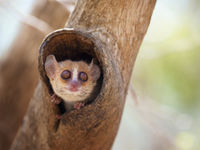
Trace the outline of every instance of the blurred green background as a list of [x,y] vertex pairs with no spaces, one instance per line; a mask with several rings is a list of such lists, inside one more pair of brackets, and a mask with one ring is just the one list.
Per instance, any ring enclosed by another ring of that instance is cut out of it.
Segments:
[[[127,97],[127,101],[120,128],[117,138],[112,150],[196,150],[200,150],[200,76],[200,0],[180,0],[176,1],[170,0],[158,0],[154,11],[150,25],[139,52],[134,68],[131,83],[137,96],[137,100],[134,100],[130,93]],[[7,6],[6,1],[0,1],[0,33],[1,37],[0,44],[0,59],[3,56],[17,33],[20,23],[20,16],[15,13],[10,6],[10,4],[24,14],[30,13],[32,0],[14,0],[16,1],[6,0],[10,3]]]
[[187,0],[172,1],[162,0],[162,2],[158,1],[146,36],[143,43],[138,56],[137,59],[133,74],[133,84],[135,87],[136,91],[142,95],[147,95],[156,101],[167,105],[174,108],[179,111],[189,113],[195,114],[194,110],[198,110],[200,103],[199,99],[200,97],[200,49],[200,1]]
[[[200,0],[180,0],[176,1],[170,0],[158,0],[154,10],[150,25],[139,52],[133,71],[131,82],[137,96],[137,103],[130,100],[134,97],[128,96],[124,114],[122,120],[119,134],[117,138],[117,142],[123,141],[122,136],[126,139],[124,142],[125,149],[148,150],[200,150]],[[118,144],[113,148],[120,149],[124,149]],[[126,136],[132,133],[135,136]],[[123,133],[126,129],[126,135]]]

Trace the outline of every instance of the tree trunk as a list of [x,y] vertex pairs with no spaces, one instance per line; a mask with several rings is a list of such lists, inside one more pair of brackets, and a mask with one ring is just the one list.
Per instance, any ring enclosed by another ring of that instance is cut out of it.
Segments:
[[[67,28],[55,31],[44,40],[40,48],[39,61],[39,70],[41,77],[40,81],[31,102],[23,124],[12,146],[12,150],[37,150],[42,149],[47,150],[52,149],[64,150],[62,149],[85,150],[106,150],[111,148],[119,126],[121,115],[123,110],[129,82],[132,70],[138,50],[148,27],[152,13],[155,4],[155,0],[128,0],[124,1],[108,0],[79,0],[73,13],[68,21]],[[63,113],[61,120],[56,120],[56,114],[63,111],[62,107],[51,103],[50,97],[53,93],[51,86],[45,72],[44,65],[46,58],[50,54],[54,54],[59,62],[68,58],[73,59],[80,58],[89,61],[94,58],[101,69],[102,74],[98,82],[99,90],[96,97],[92,102],[81,109]]]
[[[0,150],[8,150],[16,134],[19,127],[21,126],[23,118],[28,106],[29,101],[33,95],[34,90],[38,82],[39,78],[37,68],[37,62],[38,52],[37,50],[40,45],[45,34],[32,27],[28,25],[22,25],[15,40],[10,48],[8,55],[6,55],[7,57],[2,60],[0,66]],[[68,11],[61,5],[59,3],[38,0],[34,2],[33,8],[32,15],[37,17],[42,20],[43,20],[53,28],[49,32],[55,29],[63,27],[68,17]],[[54,13],[50,15],[48,14],[52,13],[52,9]],[[56,17],[59,15],[61,17]],[[38,24],[35,25],[38,26]]]

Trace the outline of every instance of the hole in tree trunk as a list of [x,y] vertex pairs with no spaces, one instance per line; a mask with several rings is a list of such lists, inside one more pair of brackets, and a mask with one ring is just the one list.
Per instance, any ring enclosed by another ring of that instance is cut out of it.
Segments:
[[[103,80],[103,73],[102,64],[101,57],[100,59],[101,54],[94,42],[94,39],[87,34],[79,31],[76,31],[64,29],[63,30],[59,30],[52,33],[44,40],[42,45],[40,49],[39,62],[39,69],[42,79],[47,86],[49,90],[50,95],[54,94],[53,90],[45,71],[44,66],[46,59],[47,56],[53,54],[58,62],[69,59],[72,60],[77,61],[81,60],[84,61],[89,64],[93,58],[94,63],[98,65],[100,67],[101,71],[101,75],[97,82],[93,95],[87,103],[86,105],[94,101],[97,96],[100,92]],[[62,103],[58,105],[61,114],[65,113],[66,111],[63,103]]]

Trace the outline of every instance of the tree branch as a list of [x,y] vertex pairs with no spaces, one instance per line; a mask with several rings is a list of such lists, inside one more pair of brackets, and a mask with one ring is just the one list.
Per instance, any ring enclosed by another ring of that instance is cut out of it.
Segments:
[[[128,0],[124,1],[108,0],[79,0],[74,11],[71,16],[67,24],[67,28],[55,31],[46,38],[40,47],[39,64],[39,71],[41,76],[41,80],[36,90],[33,98],[31,102],[23,125],[16,138],[12,148],[13,150],[38,149],[50,150],[49,149],[97,150],[101,149],[106,150],[111,148],[118,129],[123,109],[128,86],[133,66],[138,50],[148,27],[155,3],[155,0]],[[56,115],[61,108],[51,103],[50,96],[53,92],[45,71],[44,66],[46,58],[49,54],[54,54],[59,62],[66,59],[81,58],[84,56],[85,61],[95,58],[101,69],[102,73],[101,77],[98,83],[99,87],[96,99],[86,106],[79,110],[73,110],[69,112],[65,112],[62,116],[61,120],[56,120]]]

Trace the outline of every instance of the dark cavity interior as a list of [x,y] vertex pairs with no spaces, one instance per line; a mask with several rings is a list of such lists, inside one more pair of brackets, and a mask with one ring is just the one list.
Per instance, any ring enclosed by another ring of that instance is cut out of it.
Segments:
[[[98,65],[101,69],[101,76],[97,82],[97,87],[96,85],[92,99],[93,100],[88,101],[88,104],[92,102],[96,98],[100,91],[102,85],[103,77],[103,71],[100,59],[100,55],[99,51],[91,39],[91,38],[86,36],[79,33],[62,33],[54,35],[51,37],[49,37],[49,40],[44,41],[43,46],[42,44],[41,50],[42,56],[43,66],[41,66],[43,68],[41,72],[44,72],[41,74],[43,79],[47,85],[49,89],[49,92],[52,96],[53,92],[53,91],[50,83],[48,77],[47,77],[45,72],[44,65],[46,58],[48,55],[53,54],[56,58],[58,62],[61,61],[68,59],[73,60],[82,60],[88,63],[90,63],[93,58],[94,63]],[[65,113],[64,107],[59,105],[60,111],[62,114]],[[39,68],[40,69],[40,65]]]

